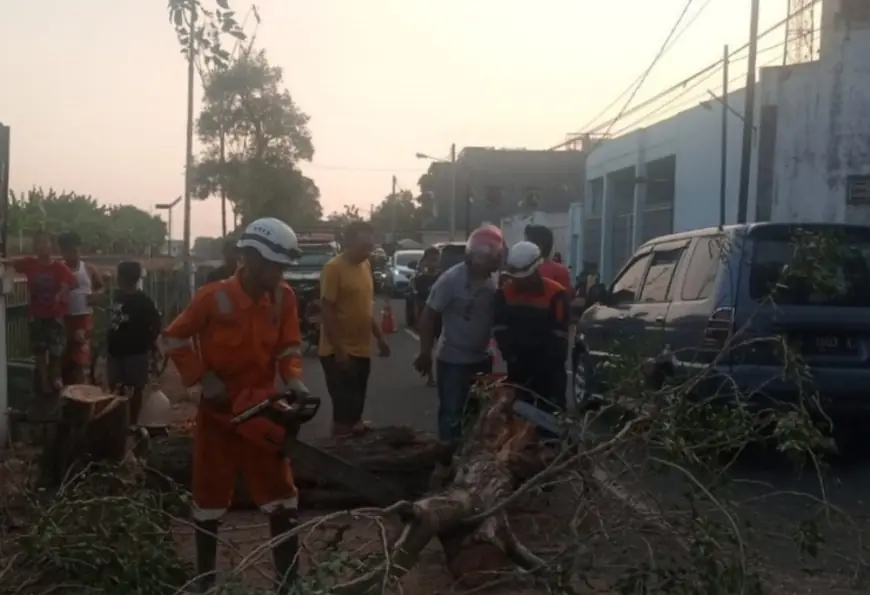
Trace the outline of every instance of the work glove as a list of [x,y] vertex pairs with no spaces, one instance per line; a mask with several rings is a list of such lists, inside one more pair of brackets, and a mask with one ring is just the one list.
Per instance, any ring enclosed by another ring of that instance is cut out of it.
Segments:
[[200,380],[201,394],[203,401],[215,404],[224,403],[227,399],[227,394],[225,385],[215,373],[211,371],[206,371]]

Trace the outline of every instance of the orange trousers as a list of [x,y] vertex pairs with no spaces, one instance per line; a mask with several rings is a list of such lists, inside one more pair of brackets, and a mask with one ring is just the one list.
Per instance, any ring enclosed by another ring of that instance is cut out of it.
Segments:
[[289,461],[279,456],[276,441],[279,436],[283,437],[283,432],[265,419],[257,418],[233,428],[229,423],[229,414],[218,413],[201,406],[197,413],[194,443],[193,472],[193,499],[195,507],[193,516],[197,520],[213,520],[221,517],[229,508],[238,474],[241,473],[255,504],[268,514],[280,509],[297,507],[297,493]]

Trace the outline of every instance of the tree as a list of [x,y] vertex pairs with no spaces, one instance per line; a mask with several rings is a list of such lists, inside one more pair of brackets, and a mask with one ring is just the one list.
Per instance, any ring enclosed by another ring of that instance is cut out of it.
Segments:
[[300,160],[311,160],[314,151],[311,135],[307,127],[308,117],[297,107],[288,91],[282,87],[283,75],[281,68],[270,65],[263,51],[255,53],[246,52],[223,69],[215,70],[208,78],[197,129],[200,140],[205,146],[197,170],[198,197],[203,199],[219,192],[224,192],[243,225],[256,217],[275,216],[298,226],[308,225],[320,220],[322,211],[319,201],[319,192],[314,182],[299,171],[295,164]]
[[343,227],[352,222],[357,221],[363,221],[364,219],[360,213],[358,207],[354,205],[345,205],[342,212],[334,212],[329,214],[325,220],[329,223],[339,227]]
[[31,237],[35,231],[43,229],[54,234],[69,230],[76,231],[83,240],[83,249],[88,253],[144,254],[150,249],[157,249],[164,243],[167,233],[166,225],[160,218],[131,205],[101,205],[92,196],[63,191],[58,193],[51,189],[34,188],[26,193],[10,192],[8,216],[8,233],[11,248],[18,251],[20,239],[21,249],[29,250],[23,239]]
[[423,197],[415,197],[410,190],[402,189],[394,195],[388,195],[374,208],[371,219],[374,226],[381,230],[392,230],[395,216],[395,230],[400,231],[419,231],[423,226],[427,217],[427,209],[422,206],[425,201]]

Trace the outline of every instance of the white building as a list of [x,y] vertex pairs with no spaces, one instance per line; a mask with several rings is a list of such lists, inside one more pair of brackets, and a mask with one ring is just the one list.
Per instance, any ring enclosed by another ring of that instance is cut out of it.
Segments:
[[[819,60],[790,66],[762,68],[756,94],[755,125],[747,220],[853,222],[870,224],[870,16],[870,3],[866,0],[823,0]],[[599,264],[604,280],[612,278],[638,245],[655,236],[718,224],[720,219],[721,115],[719,104],[698,105],[671,118],[620,137],[604,141],[588,155],[582,239],[579,243],[579,260]],[[728,102],[737,113],[728,118],[725,223],[735,223],[737,218],[743,120],[739,116],[744,110],[744,90],[729,93]]]

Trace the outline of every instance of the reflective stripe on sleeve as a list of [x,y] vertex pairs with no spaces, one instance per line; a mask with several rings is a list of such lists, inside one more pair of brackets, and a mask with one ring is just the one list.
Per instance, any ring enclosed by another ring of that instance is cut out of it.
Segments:
[[227,292],[223,289],[219,289],[215,294],[215,296],[219,313],[226,315],[231,314],[233,310],[232,303]]

